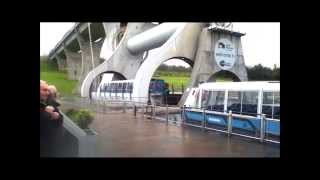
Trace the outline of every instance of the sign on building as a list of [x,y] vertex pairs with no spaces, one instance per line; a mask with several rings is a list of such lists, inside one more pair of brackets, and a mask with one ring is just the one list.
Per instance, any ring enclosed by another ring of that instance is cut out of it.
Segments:
[[236,55],[234,46],[230,40],[226,39],[221,39],[216,43],[215,47],[215,51],[214,56],[215,54],[215,59],[219,67],[224,70],[227,70],[232,68],[235,62]]

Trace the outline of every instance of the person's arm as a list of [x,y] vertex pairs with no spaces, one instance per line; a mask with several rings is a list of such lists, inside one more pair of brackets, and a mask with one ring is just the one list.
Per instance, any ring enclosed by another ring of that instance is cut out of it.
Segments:
[[57,123],[54,123],[58,126],[61,126],[63,122],[63,115],[62,115],[57,107],[54,107],[54,111],[52,112],[55,112],[59,114],[59,118],[54,121]]
[[59,111],[57,107],[51,106],[47,106],[45,110],[47,112],[50,114],[50,120],[52,125],[53,123],[53,126],[58,127],[62,125],[63,121],[63,117],[61,113]]

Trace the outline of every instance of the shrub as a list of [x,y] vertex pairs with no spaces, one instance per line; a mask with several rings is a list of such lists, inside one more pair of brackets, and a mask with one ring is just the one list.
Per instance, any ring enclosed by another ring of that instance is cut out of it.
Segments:
[[72,109],[68,109],[65,114],[70,118],[73,118],[77,111],[78,110]]
[[94,118],[93,114],[88,110],[86,109],[74,110],[76,109],[69,109],[68,111],[67,109],[66,115],[77,124],[80,128],[84,129],[88,129],[89,126],[92,122]]

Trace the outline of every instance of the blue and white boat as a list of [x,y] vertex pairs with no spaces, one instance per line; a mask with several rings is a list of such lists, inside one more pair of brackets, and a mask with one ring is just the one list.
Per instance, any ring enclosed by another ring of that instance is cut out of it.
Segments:
[[197,122],[199,123],[204,122],[209,125],[213,125],[226,128],[228,125],[228,120],[226,115],[231,111],[232,115],[231,125],[233,129],[241,130],[249,132],[259,132],[261,128],[261,118],[263,113],[265,116],[265,121],[264,130],[266,134],[280,138],[280,82],[274,82],[259,81],[255,82],[217,82],[200,84],[198,88],[192,88],[185,102],[184,115],[187,122]]

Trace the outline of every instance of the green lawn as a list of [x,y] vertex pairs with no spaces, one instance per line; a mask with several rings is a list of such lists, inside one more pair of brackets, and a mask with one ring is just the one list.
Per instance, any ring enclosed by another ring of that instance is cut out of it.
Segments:
[[68,80],[67,75],[67,73],[62,71],[58,71],[56,68],[51,66],[44,62],[41,62],[40,71],[40,79],[47,81],[49,85],[50,84],[55,85],[58,90],[58,91],[60,94],[60,96],[74,96],[75,94],[73,92],[76,87],[78,81],[72,80]]
[[172,84],[174,89],[176,91],[181,91],[182,89],[182,85],[184,89],[185,89],[189,82],[190,77],[183,77],[167,76],[160,76],[158,77],[153,77],[156,79],[161,79],[165,80],[165,82],[169,83],[170,89],[171,90],[172,88]]
[[[172,92],[172,84],[175,91],[182,91],[182,87],[183,88],[185,89],[188,85],[190,78],[190,74],[186,73],[170,72],[161,71],[157,71],[155,74],[154,79],[161,79],[165,80],[165,82],[169,83],[170,89]],[[217,83],[218,82],[232,81],[232,79],[224,78],[221,77],[217,79]]]

